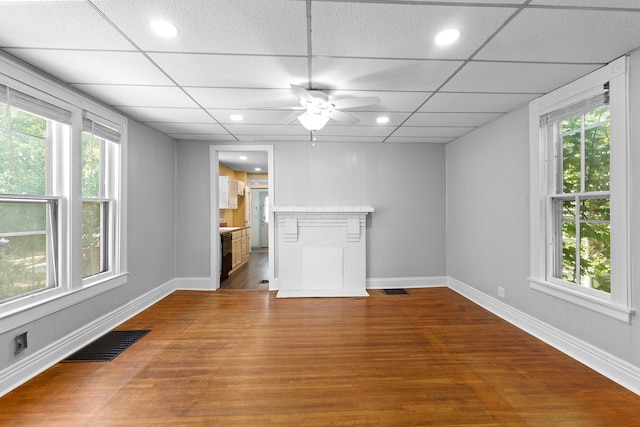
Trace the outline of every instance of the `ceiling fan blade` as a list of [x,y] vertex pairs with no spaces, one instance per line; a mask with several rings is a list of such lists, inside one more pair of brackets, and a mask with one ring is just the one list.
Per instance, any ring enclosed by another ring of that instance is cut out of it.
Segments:
[[351,124],[355,124],[359,122],[360,120],[356,117],[350,114],[340,111],[336,110],[332,110],[328,115],[330,119],[333,119],[344,123]]
[[310,93],[304,88],[300,86],[292,84],[290,84],[291,87],[295,94],[300,100],[307,101],[312,101],[312,97]]
[[358,98],[349,98],[332,100],[327,103],[333,105],[334,108],[341,109],[346,109],[378,104],[381,102],[379,97],[360,97]]

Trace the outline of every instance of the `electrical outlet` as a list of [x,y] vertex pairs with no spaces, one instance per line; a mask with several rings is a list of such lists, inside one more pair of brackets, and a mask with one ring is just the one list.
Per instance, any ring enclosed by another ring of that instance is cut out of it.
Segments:
[[21,352],[25,349],[26,349],[28,345],[27,342],[27,332],[18,335],[14,337],[15,349],[15,353],[13,354],[17,354]]
[[505,298],[505,289],[502,287],[498,287],[498,296],[501,298]]

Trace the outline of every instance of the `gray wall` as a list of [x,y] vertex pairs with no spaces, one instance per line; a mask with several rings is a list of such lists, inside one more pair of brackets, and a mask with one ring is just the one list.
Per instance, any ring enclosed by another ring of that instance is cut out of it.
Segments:
[[[419,144],[395,145],[375,143],[318,143],[314,148],[308,143],[275,143],[274,147],[275,187],[274,205],[372,205],[375,210],[368,222],[368,259],[367,278],[445,276],[445,145]],[[177,277],[208,277],[211,228],[209,214],[209,144],[200,142],[178,142],[177,146],[178,194],[177,251]]]
[[176,183],[175,142],[170,138],[144,125],[129,120],[128,197],[128,237],[129,297],[135,297],[147,292],[158,286],[175,278],[176,229]]
[[175,144],[173,140],[145,126],[129,120],[128,133],[128,258],[129,275],[127,284],[78,304],[63,309],[51,315],[35,319],[16,330],[4,332],[0,337],[1,343],[10,343],[17,330],[29,332],[29,347],[16,358],[10,345],[3,346],[0,356],[0,370],[7,368],[23,358],[50,345],[107,314],[123,306],[133,299],[173,279],[175,274]]
[[[527,280],[529,272],[529,164],[528,107],[523,107],[447,145],[447,275],[496,298],[498,285],[505,288],[505,302],[515,308],[635,365],[640,367],[640,330],[635,319],[629,325],[530,289]],[[632,170],[640,167],[640,151],[637,143],[640,132],[633,124],[640,123],[640,54],[632,55],[630,72],[631,150],[630,162]],[[640,230],[637,213],[640,208],[640,186],[632,185],[631,201],[632,205],[631,232],[631,266],[640,266]],[[637,308],[640,301],[638,277],[631,283],[633,304]]]

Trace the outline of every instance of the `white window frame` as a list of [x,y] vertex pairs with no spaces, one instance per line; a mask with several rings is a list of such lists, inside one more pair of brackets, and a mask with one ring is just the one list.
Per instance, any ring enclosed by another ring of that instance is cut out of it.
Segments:
[[[53,174],[51,182],[51,197],[58,200],[58,253],[59,257],[58,286],[0,302],[0,331],[10,330],[37,319],[51,314],[71,305],[77,304],[127,283],[127,225],[126,221],[127,118],[64,86],[0,53],[0,84],[4,85],[72,112],[71,135],[72,143],[52,153],[52,165],[60,171]],[[122,137],[116,148],[116,160],[112,170],[110,198],[112,202],[111,212],[113,229],[110,272],[87,281],[83,280],[82,267],[82,240],[81,141],[83,125],[83,117],[88,115],[120,131]]]
[[[631,281],[629,235],[629,210],[630,168],[627,154],[629,150],[628,105],[628,57],[622,57],[588,75],[531,102],[529,112],[530,154],[530,273],[529,282],[532,289],[589,309],[629,324],[634,310],[631,306],[630,287]],[[550,253],[553,249],[550,237],[550,221],[552,213],[550,199],[554,192],[552,175],[556,166],[553,153],[540,126],[540,117],[595,95],[603,90],[603,85],[609,82],[611,121],[611,191],[611,290],[610,294],[593,290],[553,279]]]

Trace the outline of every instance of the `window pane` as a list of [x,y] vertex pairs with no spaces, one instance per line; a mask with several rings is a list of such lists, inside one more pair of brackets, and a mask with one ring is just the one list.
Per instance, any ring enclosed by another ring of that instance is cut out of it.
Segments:
[[563,135],[562,139],[563,145],[563,161],[562,165],[563,177],[563,193],[575,193],[580,191],[581,187],[581,161],[580,138],[580,132],[576,132],[567,135]]
[[13,194],[45,195],[46,186],[46,143],[44,138],[14,131],[12,141],[7,129],[3,128],[0,131],[0,193]]
[[83,197],[102,197],[101,184],[101,145],[103,141],[89,133],[83,131],[82,138],[82,193]]
[[46,206],[44,203],[22,202],[0,202],[0,235],[7,233],[42,232],[46,231]]
[[7,125],[7,105],[4,103],[0,102],[0,128],[5,127],[6,129]]
[[590,126],[609,121],[610,119],[610,108],[607,104],[595,110],[585,114],[585,126],[589,127]]
[[610,226],[607,224],[602,224],[582,223],[580,230],[581,237],[580,248],[580,272],[581,270],[580,284],[583,286],[603,291],[609,293],[611,281],[610,246]]
[[103,229],[104,220],[102,214],[103,202],[83,202],[83,233],[82,237],[83,263],[83,277],[86,277],[97,274],[106,270],[106,264],[104,259],[103,242],[102,238],[104,234]]
[[607,122],[606,124],[589,129],[585,131],[585,191],[608,191],[610,187],[610,126]]
[[19,132],[44,138],[46,134],[46,119],[12,107],[11,109],[12,129],[15,132]]
[[15,202],[0,202],[0,299],[5,299],[42,289],[47,287],[47,269],[46,204],[42,203]]
[[577,283],[576,270],[576,223],[567,221],[562,223],[562,279],[572,283]]
[[581,219],[585,220],[610,221],[610,201],[607,197],[607,199],[586,199],[581,201],[580,214]]
[[571,221],[575,221],[575,200],[563,200],[562,203],[563,215],[563,219]]
[[561,122],[561,132],[564,133],[577,130],[579,131],[581,127],[581,115],[579,115],[569,118],[566,119]]

